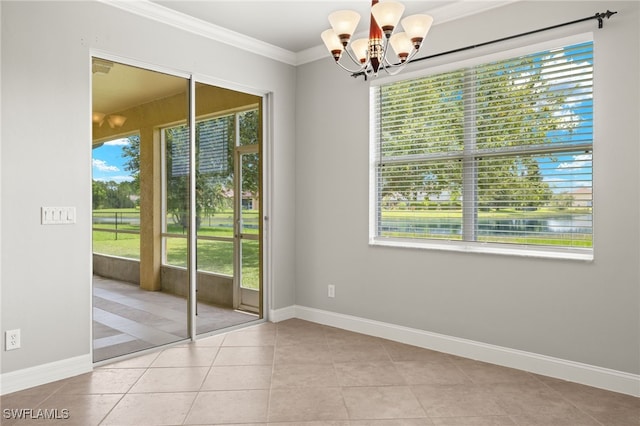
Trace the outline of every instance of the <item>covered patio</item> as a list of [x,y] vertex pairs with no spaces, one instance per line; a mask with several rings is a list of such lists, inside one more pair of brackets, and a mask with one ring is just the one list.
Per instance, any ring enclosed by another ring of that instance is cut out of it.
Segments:
[[[160,291],[146,291],[134,284],[93,275],[93,346],[94,362],[98,362],[119,356],[187,339],[187,302],[185,298]],[[198,334],[202,334],[250,322],[258,319],[259,315],[199,301],[197,305],[196,330]]]

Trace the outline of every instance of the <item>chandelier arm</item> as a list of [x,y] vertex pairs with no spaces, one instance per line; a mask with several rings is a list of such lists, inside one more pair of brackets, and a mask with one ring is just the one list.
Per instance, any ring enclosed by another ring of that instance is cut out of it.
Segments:
[[405,61],[405,62],[399,64],[401,65],[405,65],[412,61],[414,57],[416,57],[419,51],[419,49],[414,49],[407,57]]
[[389,75],[393,76],[396,75],[402,71],[406,66],[409,62],[407,61],[403,63],[394,64],[387,66],[383,67],[385,72]]
[[385,68],[389,66],[396,66],[390,62],[387,57],[387,55],[389,51],[389,38],[383,36],[383,41],[382,50],[383,54],[381,60],[381,64],[383,68]]
[[365,73],[366,71],[367,62],[365,65],[356,70],[352,70],[348,68],[338,61],[334,61],[336,64],[346,71],[351,73],[354,74]]
[[[400,70],[404,69],[409,62],[418,54],[419,50],[414,48],[407,57],[404,62],[393,63],[388,60],[387,55],[389,42],[386,38],[384,47],[383,66],[384,70],[390,75],[396,75]],[[399,71],[389,71],[390,67],[392,69],[396,69]]]
[[361,63],[358,59],[354,57],[352,53],[345,47],[343,51],[347,53],[348,57],[355,63],[353,64],[359,65],[361,70],[364,70],[369,62],[369,53],[367,50],[367,55],[364,64]]
[[366,73],[366,70],[369,64],[369,55],[367,51],[367,57],[364,63],[365,64],[361,64],[359,60],[357,60],[349,50],[345,47],[343,50],[355,65],[360,67],[356,70],[352,70],[343,65],[339,60],[334,62],[338,65],[344,70],[353,74]]
[[387,65],[383,67],[384,71],[389,75],[393,76],[399,74],[409,63],[411,59],[417,54],[417,50],[413,49],[415,50],[406,58],[408,59],[403,62],[392,64],[387,61]]

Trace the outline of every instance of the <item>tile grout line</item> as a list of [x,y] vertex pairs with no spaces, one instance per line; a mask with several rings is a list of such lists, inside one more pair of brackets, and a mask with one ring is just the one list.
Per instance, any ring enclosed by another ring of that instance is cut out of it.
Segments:
[[573,407],[579,412],[583,414],[594,421],[599,425],[603,426],[607,426],[594,417],[589,413],[583,410],[565,397],[564,393],[559,391],[555,389],[547,383],[538,377],[536,378],[540,383],[551,391],[555,394],[561,399],[568,404]]

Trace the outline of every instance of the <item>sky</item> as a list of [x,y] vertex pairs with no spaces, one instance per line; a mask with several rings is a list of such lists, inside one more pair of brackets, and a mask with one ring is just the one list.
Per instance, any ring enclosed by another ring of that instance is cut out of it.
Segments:
[[99,181],[114,181],[118,183],[125,181],[132,181],[133,177],[126,170],[124,165],[126,160],[122,155],[122,147],[129,144],[128,138],[123,138],[104,143],[103,145],[97,148],[93,149],[92,156],[92,167],[93,179]]

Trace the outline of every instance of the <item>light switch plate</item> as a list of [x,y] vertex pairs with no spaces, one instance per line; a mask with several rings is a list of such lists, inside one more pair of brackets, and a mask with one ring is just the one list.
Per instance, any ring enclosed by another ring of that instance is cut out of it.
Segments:
[[41,222],[43,225],[62,224],[76,224],[76,207],[41,207]]

